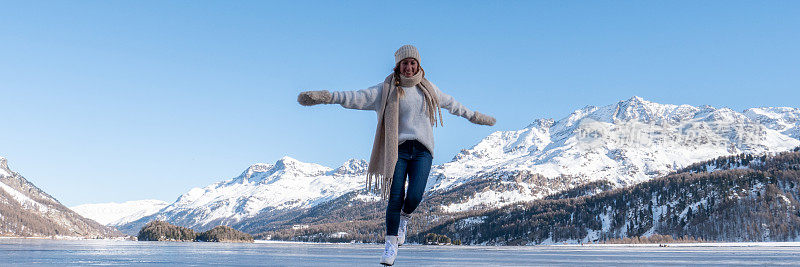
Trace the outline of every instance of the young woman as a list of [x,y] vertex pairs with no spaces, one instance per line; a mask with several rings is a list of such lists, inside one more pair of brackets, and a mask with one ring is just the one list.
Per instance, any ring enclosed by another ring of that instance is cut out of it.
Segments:
[[[439,124],[443,126],[440,108],[448,109],[451,114],[463,117],[476,124],[493,126],[496,121],[493,117],[467,109],[452,97],[442,92],[433,84],[425,78],[425,73],[420,65],[421,58],[417,48],[411,45],[404,45],[395,52],[395,70],[382,83],[364,90],[336,92],[322,91],[312,91],[302,92],[298,97],[298,102],[305,106],[320,104],[339,104],[345,108],[377,111],[378,123],[368,168],[367,181],[367,188],[389,198],[386,213],[386,225],[385,250],[380,264],[393,265],[397,252],[398,246],[403,244],[411,214],[421,201],[430,171],[434,146],[433,128],[437,123],[437,114]],[[408,181],[408,189],[403,188]]]

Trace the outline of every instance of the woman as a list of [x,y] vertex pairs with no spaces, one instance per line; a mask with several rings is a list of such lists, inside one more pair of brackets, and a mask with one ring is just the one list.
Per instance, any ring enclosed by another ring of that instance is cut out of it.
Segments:
[[[395,66],[394,73],[389,75],[384,82],[364,90],[336,92],[322,91],[312,91],[302,92],[298,97],[298,102],[305,106],[320,104],[339,104],[345,108],[377,111],[378,123],[367,173],[367,188],[380,193],[385,199],[388,193],[389,200],[386,211],[386,225],[385,250],[380,264],[393,265],[399,245],[403,244],[408,224],[412,213],[421,201],[430,171],[434,144],[432,127],[437,124],[437,114],[439,124],[443,126],[440,108],[448,109],[452,114],[466,118],[472,123],[493,126],[496,119],[486,115],[469,110],[450,96],[441,92],[438,88],[425,78],[425,73],[420,65],[421,58],[417,49],[411,45],[404,45],[395,52]],[[408,190],[404,189],[407,176]]]

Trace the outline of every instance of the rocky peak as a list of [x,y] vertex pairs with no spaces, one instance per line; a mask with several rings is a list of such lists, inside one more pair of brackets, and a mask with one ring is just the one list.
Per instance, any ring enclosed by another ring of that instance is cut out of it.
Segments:
[[529,125],[525,128],[538,128],[545,129],[549,128],[553,126],[555,122],[555,120],[551,118],[546,118],[548,119],[537,119],[535,120]]
[[368,162],[362,159],[349,159],[341,166],[334,170],[333,174],[342,175],[358,175],[367,173]]
[[7,162],[6,158],[2,157],[0,157],[0,175],[10,175],[11,171],[8,169]]
[[659,108],[655,103],[647,101],[642,98],[637,96],[634,96],[628,100],[617,102],[612,118],[613,122],[621,121],[625,122],[626,121],[636,120],[645,123],[649,123],[657,120],[657,112]]
[[653,104],[653,102],[648,101],[638,96],[632,96],[632,97],[622,102],[626,103],[629,105],[644,105]]
[[330,168],[320,165],[312,163],[305,163],[288,156],[284,156],[273,164],[259,163],[254,164],[249,167],[237,177],[226,182],[221,182],[221,185],[227,185],[248,182],[267,183],[284,173],[292,174],[294,176],[316,176],[323,175],[331,170]]
[[245,180],[249,180],[254,174],[266,172],[272,168],[273,166],[272,164],[260,163],[256,163],[247,168],[241,175]]
[[275,163],[266,173],[271,175],[271,174],[280,172],[287,173],[294,173],[295,175],[308,176],[315,176],[322,175],[327,172],[331,170],[330,168],[320,165],[312,163],[308,163],[297,160],[288,156],[284,156]]
[[770,129],[778,131],[795,138],[800,138],[800,109],[789,107],[764,107],[760,108],[751,108],[744,111],[744,115]]
[[285,156],[280,159],[274,164],[274,169],[279,170],[284,169],[288,169],[297,168],[303,163],[295,159],[288,156]]

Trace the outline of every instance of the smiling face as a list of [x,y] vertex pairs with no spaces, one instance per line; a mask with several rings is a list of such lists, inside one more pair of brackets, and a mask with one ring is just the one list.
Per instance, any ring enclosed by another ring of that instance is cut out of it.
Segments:
[[400,74],[406,77],[410,77],[415,75],[419,70],[419,65],[417,61],[413,58],[405,58],[398,63],[398,69]]

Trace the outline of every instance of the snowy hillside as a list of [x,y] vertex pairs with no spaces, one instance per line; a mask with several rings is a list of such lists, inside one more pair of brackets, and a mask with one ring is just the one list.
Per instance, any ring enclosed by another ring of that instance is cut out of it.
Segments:
[[[749,109],[745,114],[725,108],[702,107],[653,103],[638,97],[633,98],[603,107],[587,106],[560,120],[541,119],[520,130],[493,133],[471,148],[461,152],[451,161],[433,169],[429,189],[441,191],[456,187],[478,177],[487,176],[500,177],[522,172],[535,173],[551,179],[573,179],[575,184],[601,180],[606,180],[618,186],[632,185],[658,176],[662,176],[693,163],[721,156],[743,153],[755,154],[784,151],[800,145],[797,135],[799,123],[797,108],[769,108]],[[554,193],[545,186],[519,183],[520,190],[505,192],[485,191],[476,193],[467,203],[455,203],[451,210],[464,210],[488,202],[496,205],[518,201],[538,199],[547,194]]]
[[745,110],[744,114],[749,118],[760,123],[761,124],[770,129],[775,130],[796,139],[800,139],[800,109],[797,108],[781,107],[775,108],[753,108]]
[[229,225],[254,216],[264,211],[311,207],[357,189],[363,188],[367,164],[364,160],[349,160],[340,167],[333,169],[313,163],[304,163],[289,157],[283,157],[274,164],[254,164],[237,177],[210,185],[204,188],[195,188],[179,197],[177,201],[169,205],[157,213],[120,228],[125,232],[137,231],[140,226],[154,219],[166,220],[171,223],[201,230],[219,225]]
[[115,203],[85,204],[69,208],[87,218],[89,218],[104,225],[111,226],[120,225],[134,221],[146,216],[152,215],[168,205],[169,203],[159,200],[139,200],[135,201],[129,201],[122,203]]
[[108,237],[120,235],[116,231],[83,217],[59,203],[57,200],[34,185],[18,173],[11,171],[7,165],[7,161],[4,157],[0,157],[0,236],[59,236]]

